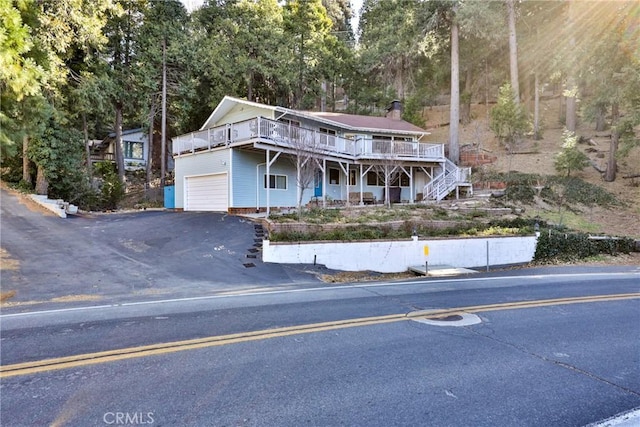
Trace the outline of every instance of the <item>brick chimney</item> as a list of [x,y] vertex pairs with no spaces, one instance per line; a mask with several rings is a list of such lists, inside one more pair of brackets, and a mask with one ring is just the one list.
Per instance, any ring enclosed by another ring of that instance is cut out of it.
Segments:
[[387,109],[387,112],[385,117],[389,118],[393,120],[401,120],[402,112],[402,105],[401,101],[397,100],[394,100]]

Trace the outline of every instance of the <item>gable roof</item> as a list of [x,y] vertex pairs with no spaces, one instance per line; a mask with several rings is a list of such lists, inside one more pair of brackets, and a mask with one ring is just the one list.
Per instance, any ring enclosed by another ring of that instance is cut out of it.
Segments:
[[351,131],[378,132],[412,134],[421,135],[428,135],[429,132],[404,120],[396,120],[385,117],[359,115],[331,112],[325,112],[303,111],[276,106],[272,106],[233,97],[225,96],[202,126],[200,130],[204,130],[212,126],[223,117],[237,105],[242,104],[252,107],[277,112],[286,115],[296,116],[306,118]]

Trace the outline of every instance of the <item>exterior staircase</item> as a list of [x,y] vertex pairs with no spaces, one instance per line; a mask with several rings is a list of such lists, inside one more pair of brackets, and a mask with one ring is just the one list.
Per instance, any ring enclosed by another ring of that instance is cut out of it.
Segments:
[[453,191],[461,187],[469,188],[472,192],[472,186],[469,180],[471,173],[471,168],[460,168],[447,158],[442,164],[440,173],[435,176],[430,182],[426,184],[423,190],[424,200],[429,200],[440,201]]

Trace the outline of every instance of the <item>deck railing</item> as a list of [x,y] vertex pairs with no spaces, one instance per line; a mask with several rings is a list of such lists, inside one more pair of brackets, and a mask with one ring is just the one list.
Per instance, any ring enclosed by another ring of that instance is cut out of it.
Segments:
[[296,150],[314,151],[341,156],[348,156],[358,158],[373,158],[377,159],[392,158],[439,159],[444,158],[444,144],[436,144],[422,143],[415,141],[397,141],[358,137],[354,139],[349,139],[264,118],[257,118],[195,132],[173,138],[173,154],[177,155],[215,148],[215,147],[254,140]]

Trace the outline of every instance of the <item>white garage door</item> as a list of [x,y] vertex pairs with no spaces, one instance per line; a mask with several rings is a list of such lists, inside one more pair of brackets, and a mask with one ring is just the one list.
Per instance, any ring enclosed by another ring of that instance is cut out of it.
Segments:
[[227,211],[228,207],[228,198],[227,173],[220,174],[190,177],[185,177],[185,202],[184,211]]

